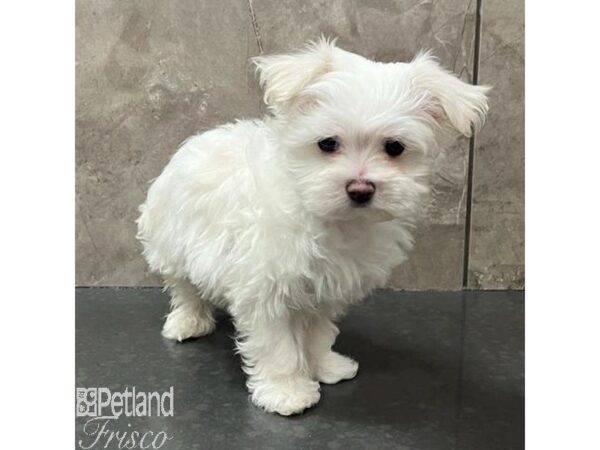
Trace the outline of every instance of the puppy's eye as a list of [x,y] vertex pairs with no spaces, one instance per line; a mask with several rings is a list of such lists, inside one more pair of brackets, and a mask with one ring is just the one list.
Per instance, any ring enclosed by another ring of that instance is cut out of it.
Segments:
[[334,152],[338,149],[339,145],[337,138],[333,137],[329,137],[318,141],[318,145],[319,147],[323,152],[330,153]]
[[404,149],[405,151],[405,146],[399,141],[394,140],[390,140],[385,143],[384,147],[387,154],[392,157],[396,157],[403,153]]

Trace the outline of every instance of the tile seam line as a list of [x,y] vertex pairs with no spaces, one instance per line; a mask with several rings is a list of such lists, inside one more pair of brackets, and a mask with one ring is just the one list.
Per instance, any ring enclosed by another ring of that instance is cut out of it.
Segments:
[[464,402],[463,397],[463,384],[464,368],[465,350],[466,320],[467,298],[467,292],[463,291],[461,298],[461,304],[459,337],[460,347],[459,345],[458,364],[458,368],[456,392],[455,403],[454,430],[454,450],[458,450],[459,441],[461,430],[461,426],[462,410]]
[[[476,143],[476,134],[474,131],[469,141],[468,163],[467,172],[467,187],[466,200],[465,223],[463,262],[463,274],[462,285],[463,289],[468,289],[469,285],[470,253],[471,248],[472,216],[474,170]],[[472,85],[479,85],[479,71],[482,19],[482,8],[483,0],[476,0],[474,44],[473,71]]]
[[[479,292],[486,293],[511,292],[522,293],[526,292],[524,288],[511,288],[485,289],[473,288],[456,290],[454,289],[403,289],[399,290],[391,287],[387,287],[382,289],[382,290],[400,293],[427,293],[431,294],[442,293],[455,293],[468,292],[475,293]],[[163,290],[164,287],[157,285],[79,285],[75,284],[74,289],[118,289],[122,290],[141,289],[154,289]]]

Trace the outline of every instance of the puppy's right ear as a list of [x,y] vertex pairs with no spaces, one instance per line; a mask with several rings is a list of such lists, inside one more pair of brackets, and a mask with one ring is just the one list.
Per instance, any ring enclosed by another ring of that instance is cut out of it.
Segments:
[[252,59],[259,74],[260,84],[264,91],[264,102],[275,115],[286,114],[290,109],[303,103],[302,91],[320,77],[332,69],[333,54],[336,48],[335,41],[322,37],[317,41],[309,42],[304,49],[293,53],[263,56],[259,56]]

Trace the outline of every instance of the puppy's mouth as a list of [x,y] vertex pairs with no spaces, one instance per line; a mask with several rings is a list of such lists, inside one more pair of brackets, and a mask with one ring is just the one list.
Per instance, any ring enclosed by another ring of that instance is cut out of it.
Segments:
[[384,222],[396,219],[396,217],[392,214],[386,210],[382,209],[378,207],[371,201],[370,202],[361,204],[356,204],[352,202],[349,208],[349,215],[348,220],[352,220],[356,218],[367,220],[371,222]]

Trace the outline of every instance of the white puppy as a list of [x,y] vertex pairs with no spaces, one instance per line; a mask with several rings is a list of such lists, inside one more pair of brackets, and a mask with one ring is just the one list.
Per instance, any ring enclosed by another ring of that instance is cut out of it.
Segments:
[[288,415],[301,412],[320,400],[319,383],[334,383],[355,377],[359,363],[331,350],[339,330],[334,323],[349,305],[362,299],[375,288],[384,286],[393,267],[404,261],[411,246],[411,229],[423,206],[423,194],[428,191],[428,170],[436,154],[441,130],[452,128],[466,136],[481,125],[487,110],[486,87],[468,85],[440,67],[428,53],[419,54],[411,63],[378,63],[336,47],[335,42],[322,39],[295,53],[255,58],[270,115],[263,120],[237,121],[187,139],[152,185],[138,221],[139,233],[150,268],[163,276],[172,296],[172,310],[164,323],[163,336],[178,340],[206,335],[215,329],[212,306],[227,308],[237,328],[237,341],[253,402],[268,411]]

